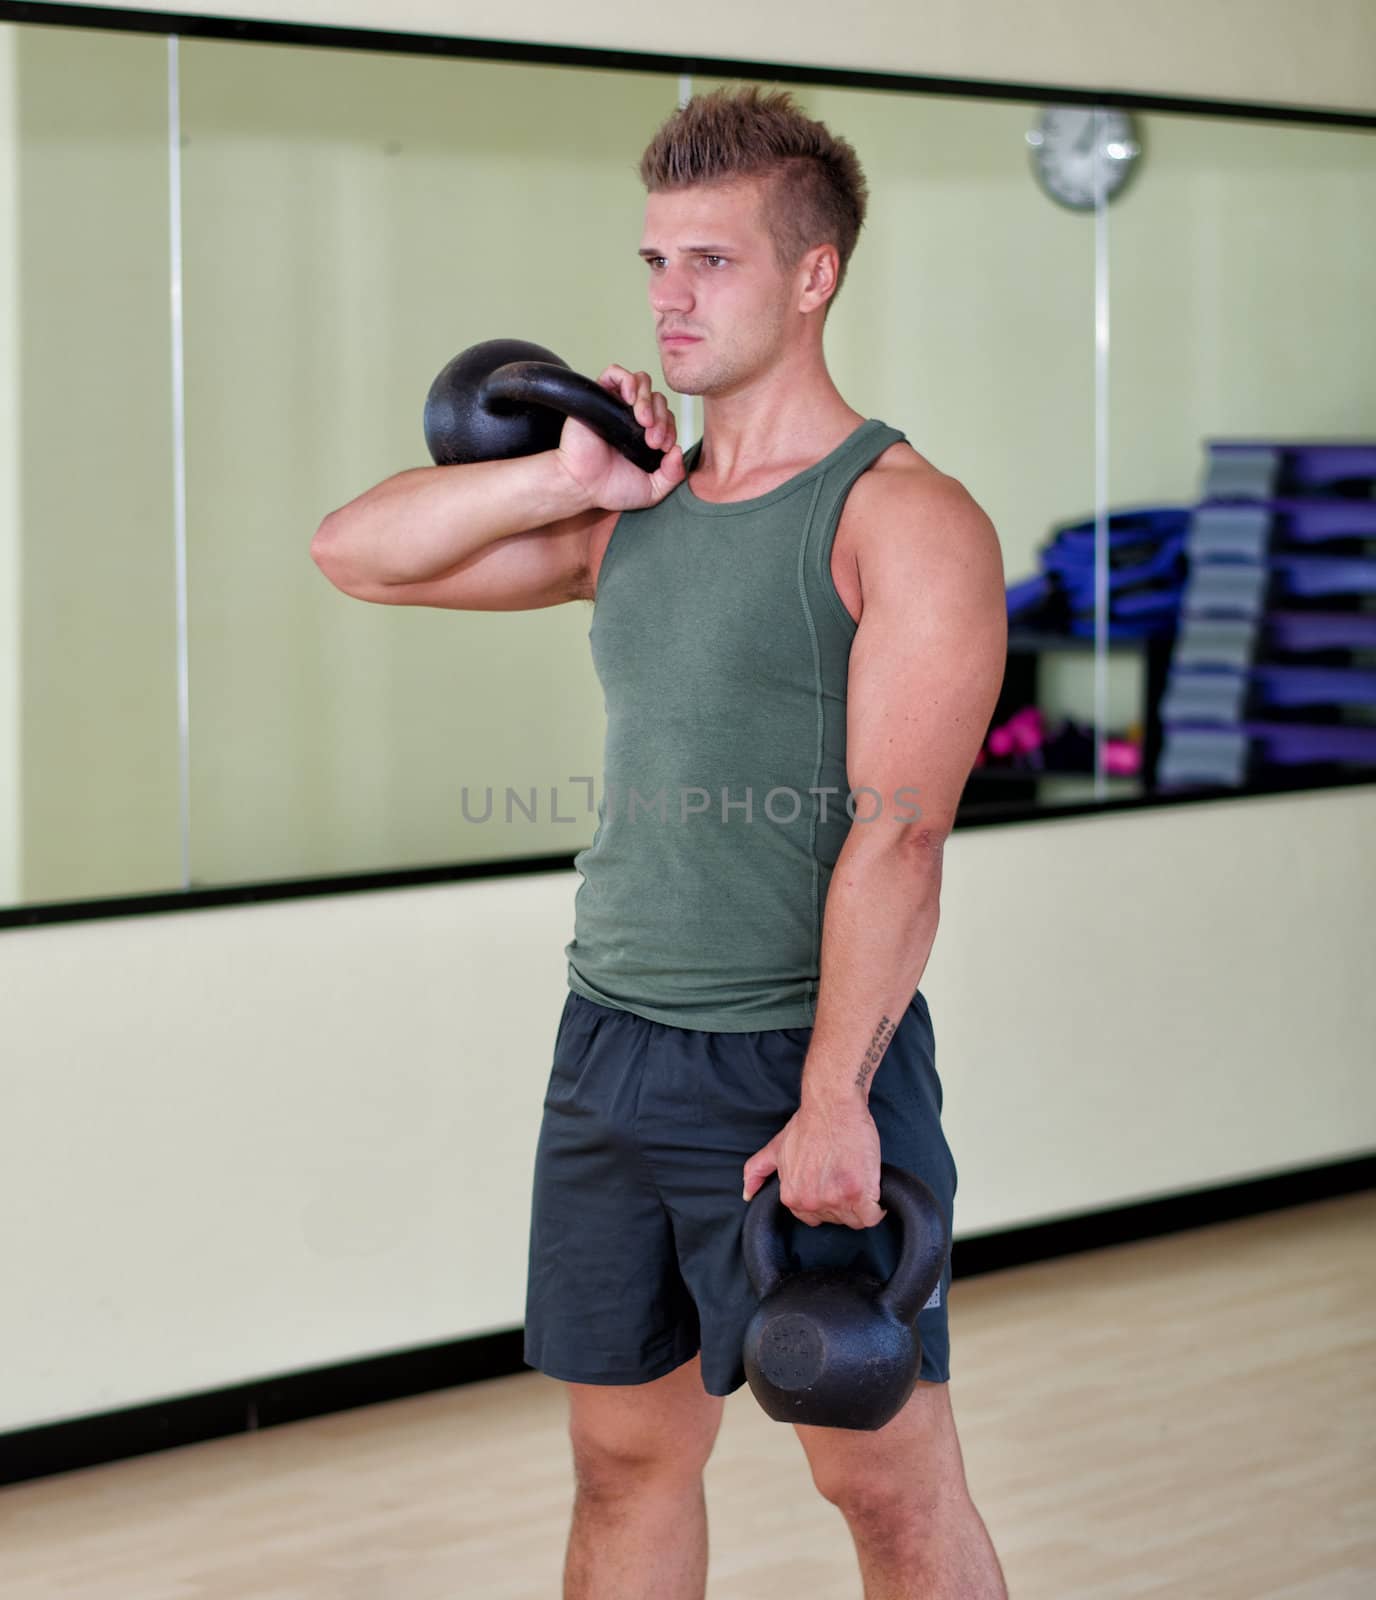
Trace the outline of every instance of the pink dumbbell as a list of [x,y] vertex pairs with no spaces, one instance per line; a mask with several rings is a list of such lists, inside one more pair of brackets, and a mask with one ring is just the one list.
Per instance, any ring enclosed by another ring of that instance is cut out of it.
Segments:
[[1039,707],[1028,706],[1016,713],[998,728],[991,731],[987,740],[988,753],[996,757],[1004,757],[1017,753],[1030,753],[1040,748],[1045,738],[1045,719]]

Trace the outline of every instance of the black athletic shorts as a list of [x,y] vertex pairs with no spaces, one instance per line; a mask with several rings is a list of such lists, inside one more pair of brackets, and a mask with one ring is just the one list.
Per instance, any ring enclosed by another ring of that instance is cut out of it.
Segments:
[[[757,1303],[741,1254],[744,1163],[779,1132],[798,1109],[809,1027],[734,1033],[681,1029],[595,1003],[571,990],[558,1029],[535,1162],[524,1350],[526,1364],[560,1380],[603,1385],[635,1385],[660,1378],[702,1351],[702,1380],[707,1393],[726,1396],[746,1383],[741,1344]],[[940,1124],[942,1097],[926,1000],[918,993],[909,1005],[872,1079],[869,1106],[880,1135],[882,1160],[905,1168],[931,1185],[950,1228],[957,1172]],[[902,1233],[894,1215],[869,1230],[788,1220],[795,1268],[861,1263],[886,1280],[896,1262]],[[919,1320],[922,1381],[949,1379],[947,1307],[950,1261]]]

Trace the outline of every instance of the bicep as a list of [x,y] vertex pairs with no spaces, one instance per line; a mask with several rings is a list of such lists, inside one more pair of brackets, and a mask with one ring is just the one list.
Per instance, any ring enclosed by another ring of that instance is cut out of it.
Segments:
[[[914,790],[920,818],[935,829],[948,830],[992,716],[1003,681],[1007,635],[1005,586],[997,536],[987,516],[963,490],[944,494],[936,506],[919,514],[907,510],[869,540],[861,556],[862,610],[851,652],[848,686],[847,741],[848,780],[854,793],[865,785],[881,795],[883,816],[914,803],[910,794],[895,802],[898,789]],[[856,813],[868,816],[875,803],[867,797]]]

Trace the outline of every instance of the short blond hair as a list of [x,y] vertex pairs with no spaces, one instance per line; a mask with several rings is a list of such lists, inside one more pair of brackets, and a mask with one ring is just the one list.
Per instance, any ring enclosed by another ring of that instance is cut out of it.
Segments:
[[824,242],[835,245],[839,262],[835,294],[839,292],[867,213],[868,187],[856,152],[846,140],[832,134],[822,122],[807,117],[787,91],[748,86],[693,97],[662,124],[640,159],[639,173],[648,193],[755,178],[767,179],[763,219],[781,268],[791,271],[809,249]]

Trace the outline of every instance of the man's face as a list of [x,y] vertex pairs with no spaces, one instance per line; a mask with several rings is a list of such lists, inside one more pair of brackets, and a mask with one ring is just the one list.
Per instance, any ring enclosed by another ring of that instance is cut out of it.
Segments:
[[755,179],[648,194],[641,250],[649,275],[649,294],[666,386],[683,394],[722,395],[739,388],[773,364],[790,324],[795,274],[782,272],[762,220],[763,185]]

